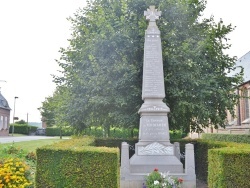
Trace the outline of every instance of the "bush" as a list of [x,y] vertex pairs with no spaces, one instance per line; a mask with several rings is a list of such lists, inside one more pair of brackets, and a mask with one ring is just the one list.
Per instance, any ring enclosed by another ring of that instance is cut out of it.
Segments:
[[208,174],[208,150],[213,148],[217,148],[226,147],[226,145],[225,143],[217,142],[206,140],[200,140],[198,139],[194,145],[195,155],[195,167],[197,179],[207,182]]
[[[33,126],[25,124],[14,124],[14,133],[23,134],[27,135],[31,132],[35,132],[37,128],[36,126]],[[9,128],[9,132],[10,134],[12,133],[13,125],[12,123]]]
[[250,135],[248,134],[219,134],[203,133],[202,135],[202,139],[207,140],[213,140],[227,142],[233,142],[242,143],[246,143],[250,144]]
[[47,127],[46,130],[46,136],[60,136],[60,131],[63,137],[64,136],[69,136],[73,135],[73,129],[70,127],[61,127],[63,128],[57,127]]
[[227,142],[214,141],[210,140],[205,140],[197,139],[195,143],[194,141],[195,159],[195,165],[197,179],[207,182],[209,174],[208,170],[208,166],[210,162],[210,161],[208,158],[208,154],[211,149],[216,149],[216,148],[220,149],[227,148],[234,148],[235,150],[240,149],[250,149],[250,145],[248,144],[239,143]]
[[36,185],[37,188],[41,188],[48,187],[52,188],[61,187],[67,188],[70,187],[79,188],[86,187],[90,188],[103,187],[115,188],[119,187],[119,152],[117,148],[97,147],[89,146],[94,144],[94,139],[89,137],[85,137],[80,139],[72,139],[51,145],[42,147],[37,149],[37,162]]
[[18,158],[23,158],[25,155],[25,151],[22,149],[14,146],[14,144],[12,144],[3,148],[3,153],[7,154],[5,155],[10,155],[14,156]]
[[208,158],[209,160],[209,164],[208,168],[209,172],[208,180],[208,184],[210,188],[226,188],[245,187],[249,187],[249,183],[250,175],[249,171],[250,167],[250,149],[237,149],[227,148],[223,148],[221,149],[213,149],[209,150]]
[[[109,138],[120,138],[124,139],[133,138],[138,138],[139,132],[139,130],[135,128],[131,129],[127,128],[116,128],[114,127],[110,129],[110,134]],[[99,126],[97,127],[89,127],[85,129],[83,134],[85,135],[97,137],[107,137],[107,133],[104,132],[103,127]],[[170,135],[170,139],[180,139],[186,136],[187,135],[183,134],[180,130],[171,130],[169,131]]]
[[[132,129],[126,128],[128,129],[120,128],[116,128],[114,127],[110,129],[110,138],[129,138],[138,137],[138,129]],[[103,129],[104,128],[100,126],[98,127],[89,127],[84,130],[84,134],[89,136],[100,137],[106,137],[107,135]]]

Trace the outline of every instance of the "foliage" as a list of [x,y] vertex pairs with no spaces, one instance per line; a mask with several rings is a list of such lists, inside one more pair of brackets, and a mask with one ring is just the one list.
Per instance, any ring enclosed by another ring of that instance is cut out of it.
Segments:
[[15,146],[13,141],[13,144],[12,144],[8,146],[3,147],[3,153],[4,153],[8,155],[12,155],[18,158],[23,158],[25,154],[25,151],[24,150],[20,148]]
[[71,129],[73,128],[68,126],[66,127],[61,127],[63,128],[57,127],[47,127],[46,130],[46,136],[70,136],[74,134],[74,130]]
[[242,143],[246,143],[250,144],[250,135],[248,134],[217,134],[203,133],[202,135],[202,139],[207,140],[214,140],[226,142],[233,142]]
[[208,176],[208,166],[210,162],[208,155],[209,150],[218,148],[224,148],[238,150],[242,150],[246,149],[248,150],[250,149],[250,145],[248,144],[238,143],[230,142],[226,142],[218,141],[199,139],[194,142],[195,150],[195,165],[196,169],[195,169],[197,177],[197,179],[207,182]]
[[200,16],[206,5],[205,0],[176,1],[168,0],[164,1],[156,0],[123,0],[117,1],[97,0],[92,2],[88,1],[87,6],[77,11],[69,20],[72,24],[72,36],[69,47],[61,50],[61,57],[58,63],[62,69],[61,76],[54,76],[54,81],[59,86],[53,97],[47,98],[40,109],[43,117],[48,121],[53,116],[53,122],[56,117],[58,122],[73,126],[80,131],[91,125],[102,125],[109,135],[110,125],[115,125],[119,127],[130,128],[138,127],[139,117],[137,112],[142,103],[141,98],[144,32],[148,24],[142,13],[153,3],[163,13],[157,23],[161,32],[166,93],[166,102],[171,110],[169,115],[170,129],[182,128],[184,132],[188,132],[190,125],[192,130],[201,131],[201,127],[207,127],[210,123],[216,127],[226,125],[226,109],[234,115],[234,106],[238,101],[239,96],[233,92],[235,87],[241,82],[242,73],[237,74],[234,78],[226,75],[234,69],[236,59],[223,52],[230,47],[227,36],[233,29],[232,25],[224,25],[222,20],[215,24],[213,17],[201,20]]
[[55,109],[56,109],[54,105],[55,105],[54,98],[52,97],[47,97],[42,103],[42,107],[38,108],[43,119],[46,123],[47,127],[50,127],[54,125],[55,123],[55,112],[54,114]]
[[28,160],[30,160],[34,162],[36,161],[36,153],[34,152],[30,152],[24,157]]
[[[1,144],[0,147],[0,161],[4,161],[10,159],[17,159],[21,161],[24,161],[25,164],[28,168],[29,169],[27,173],[28,175],[29,173],[28,178],[31,185],[26,188],[33,188],[35,178],[36,166],[36,154],[35,152],[36,148],[46,145],[52,144],[56,142],[63,141],[60,139],[43,139],[45,140],[40,140],[21,142],[9,144]],[[8,188],[10,187],[9,185]]]
[[8,188],[12,187],[21,188],[26,188],[30,186],[31,186],[32,183],[29,180],[30,173],[27,165],[19,159],[17,158],[11,158],[0,162],[0,187],[3,188]]
[[156,168],[154,171],[149,174],[146,178],[146,188],[180,188],[183,181],[183,179],[182,178],[172,177],[168,174],[170,173],[159,173],[158,169]]
[[[139,130],[135,128],[131,129],[125,128],[117,128],[116,126],[112,126],[114,127],[110,128],[110,133],[109,137],[112,138],[138,138]],[[87,135],[97,137],[107,137],[107,134],[103,128],[104,127],[96,126],[91,126],[93,127],[88,127],[88,128],[84,130],[83,135]],[[180,138],[187,136],[184,134],[179,130],[171,130],[169,131],[170,135],[170,139],[182,139]]]
[[249,181],[250,175],[249,171],[250,167],[250,149],[245,149],[223,148],[221,149],[213,149],[209,150],[208,157],[209,162],[208,169],[208,186],[212,188],[218,188],[216,187],[224,188],[247,187],[249,187]]
[[25,124],[27,123],[23,120],[19,120],[19,121],[14,122],[17,124]]
[[80,139],[72,139],[52,145],[43,147],[37,149],[37,163],[36,186],[37,188],[50,187],[72,187],[79,188],[86,187],[90,188],[103,187],[117,188],[119,184],[119,150],[116,148],[98,147],[88,146],[93,144],[94,139],[89,137],[85,137]]
[[14,123],[16,124],[11,124],[9,127],[9,133],[12,133],[13,125],[14,127],[14,132],[16,133],[23,134],[27,135],[32,132],[35,132],[37,128],[36,126],[32,126],[27,124],[18,124]]

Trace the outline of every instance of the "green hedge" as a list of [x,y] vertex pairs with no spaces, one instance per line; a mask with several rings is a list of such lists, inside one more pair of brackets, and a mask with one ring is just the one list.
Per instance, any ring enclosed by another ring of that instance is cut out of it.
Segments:
[[250,144],[250,135],[248,134],[215,134],[207,133],[203,133],[202,135],[202,139],[207,140],[214,140],[226,142],[233,142],[242,143],[246,143]]
[[228,145],[225,143],[219,142],[206,140],[202,140],[198,139],[194,145],[195,155],[195,165],[197,179],[207,182],[208,174],[208,151],[211,149],[216,148],[220,148],[225,147]]
[[[192,143],[194,146],[195,158],[195,167],[196,175],[197,179],[207,182],[208,178],[208,166],[209,162],[208,157],[208,151],[212,149],[219,148],[229,147],[232,148],[250,148],[250,145],[248,144],[239,144],[231,142],[223,142],[210,140],[196,139],[180,139],[178,140],[171,140],[171,143],[178,142],[180,143],[180,149],[181,153],[184,153],[185,151],[185,144],[190,143]],[[185,165],[185,162],[186,161],[182,160],[183,165]]]
[[[111,128],[110,131],[110,138],[127,138],[138,137],[138,129],[131,129],[115,128]],[[107,135],[108,134],[103,131],[103,127],[89,127],[84,130],[84,134],[87,135],[97,137],[106,137]]]
[[[35,126],[33,126],[25,124],[14,124],[14,133],[23,134],[29,135],[28,134],[36,131],[37,127]],[[12,123],[9,127],[9,134],[13,133],[12,132],[13,125]]]
[[74,134],[73,129],[70,127],[63,127],[62,129],[58,127],[47,127],[46,130],[46,136],[60,136],[60,131],[63,131],[61,132],[62,136],[70,136]]
[[36,184],[36,188],[45,188],[43,187],[56,188],[60,187],[67,188],[81,188],[85,187],[92,188],[102,187],[117,188],[119,187],[119,161],[120,157],[118,148],[98,147],[88,146],[90,145],[94,145],[94,139],[87,137],[80,139],[72,139],[37,149],[37,161]]
[[[111,128],[110,131],[110,138],[115,138],[119,139],[120,138],[124,139],[131,138],[138,138],[138,133],[139,135],[138,129],[131,129],[115,128]],[[84,134],[89,136],[100,137],[106,137],[106,133],[104,132],[102,127],[89,127],[84,130]],[[173,139],[182,139],[180,138],[187,136],[180,131],[174,131],[170,130],[169,132],[170,134],[170,138]]]
[[[138,138],[138,129],[131,129],[115,128],[111,128],[110,131],[110,136],[109,138],[123,139],[132,138]],[[86,128],[83,133],[84,135],[93,136],[98,138],[105,137],[108,135],[104,132],[102,127],[88,127],[90,128]],[[49,136],[60,136],[60,128],[58,127],[49,127],[47,128],[46,129],[46,135]],[[169,134],[170,132],[170,138],[173,139],[180,139],[187,135],[183,135],[181,131],[171,131],[170,129]],[[62,130],[62,136],[69,136],[74,135],[74,130],[70,127],[63,127]]]
[[[250,149],[250,145],[248,144],[241,143],[227,142],[214,141],[210,140],[205,140],[197,139],[196,142],[192,142],[194,143],[195,157],[195,163],[196,173],[197,179],[207,182],[209,177],[212,175],[209,171],[208,167],[210,163],[212,163],[209,158],[209,151],[213,149],[218,149],[229,148],[233,149],[236,151],[240,149]],[[229,166],[226,168],[230,168]]]
[[250,171],[249,173],[250,167],[250,149],[223,148],[221,149],[213,149],[209,150],[208,158],[209,162],[209,166],[208,167],[209,173],[208,182],[209,188],[233,188],[240,187],[244,188],[249,187]]

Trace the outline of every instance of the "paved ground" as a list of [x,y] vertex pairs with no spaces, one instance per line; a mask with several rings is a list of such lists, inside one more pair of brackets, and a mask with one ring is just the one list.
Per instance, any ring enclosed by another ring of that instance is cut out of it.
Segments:
[[29,141],[34,140],[45,139],[49,139],[54,138],[56,137],[42,136],[25,136],[15,137],[10,136],[6,137],[0,137],[0,143],[9,143],[16,142]]
[[204,182],[200,180],[197,180],[196,183],[196,187],[199,188],[208,188],[207,184]]

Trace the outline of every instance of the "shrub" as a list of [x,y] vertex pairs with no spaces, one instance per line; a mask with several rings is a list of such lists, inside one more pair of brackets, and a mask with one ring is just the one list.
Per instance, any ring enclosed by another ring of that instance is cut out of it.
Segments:
[[202,135],[202,139],[207,140],[213,140],[227,142],[233,142],[242,143],[246,143],[250,144],[250,135],[248,134],[215,134],[207,133],[203,133]]
[[50,187],[65,187],[63,188],[71,187],[78,188],[86,187],[90,188],[103,187],[115,188],[119,187],[119,152],[117,148],[98,147],[88,146],[94,144],[94,138],[85,137],[80,139],[72,139],[68,140],[48,146],[45,146],[37,149],[37,162],[36,185],[37,188]]
[[244,149],[226,148],[222,148],[220,149],[213,149],[209,150],[209,154],[208,156],[209,162],[208,171],[209,169],[208,183],[209,187],[214,188],[226,188],[245,187],[249,187],[249,183],[250,175],[249,171],[250,167],[250,149]]
[[36,161],[36,153],[34,152],[29,152],[25,157],[26,159],[34,162]]
[[31,186],[32,183],[30,183],[29,178],[29,173],[27,165],[23,162],[21,161],[17,158],[12,158],[4,160],[0,164],[0,188],[14,187],[19,188],[26,188],[30,186]]
[[25,153],[23,149],[19,148],[14,146],[14,143],[10,145],[3,148],[3,153],[10,155],[10,154],[18,158],[20,158],[24,157]]
[[46,135],[49,136],[60,136],[60,131],[62,135],[63,136],[69,136],[73,135],[73,131],[71,127],[61,127],[63,128],[57,127],[47,127],[46,130]]
[[[26,134],[27,135],[31,132],[36,132],[34,131],[38,128],[35,126],[33,126],[25,124],[14,124],[14,133],[22,134]],[[10,134],[12,133],[13,125],[12,123],[9,128],[9,132]]]

